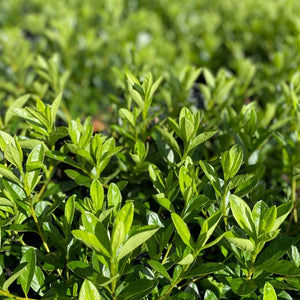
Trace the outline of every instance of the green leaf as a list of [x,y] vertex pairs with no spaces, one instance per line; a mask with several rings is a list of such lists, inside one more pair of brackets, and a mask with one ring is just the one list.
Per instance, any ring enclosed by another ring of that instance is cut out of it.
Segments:
[[22,150],[17,140],[15,139],[14,138],[14,143],[7,145],[4,151],[4,155],[7,160],[21,171],[22,169],[23,155]]
[[135,249],[146,241],[158,231],[161,228],[153,225],[150,225],[139,228],[138,233],[135,234],[130,237],[125,243],[121,249],[118,256],[118,261],[119,261],[124,257],[130,253]]
[[21,262],[22,263],[27,263],[27,265],[24,271],[21,273],[19,278],[21,283],[22,288],[25,295],[27,296],[34,275],[36,263],[36,256],[35,251],[33,248],[29,248],[24,254],[22,257]]
[[209,274],[217,272],[222,270],[225,269],[226,266],[220,263],[208,262],[209,263],[205,263],[195,268],[191,269],[188,273],[184,275],[184,278],[189,279],[189,278],[198,277],[203,277]]
[[268,282],[266,282],[264,286],[263,299],[264,300],[277,300],[277,296],[275,291],[272,285]]
[[191,254],[189,254],[187,255],[176,264],[181,265],[188,265],[192,264],[194,260],[194,256]]
[[12,274],[4,283],[2,287],[2,288],[4,291],[8,291],[9,286],[25,271],[28,263],[26,262],[22,262],[24,263],[21,263],[17,266]]
[[273,263],[272,264],[268,264],[263,267],[263,270],[268,272],[286,276],[300,276],[300,269],[291,262],[286,260],[280,260],[278,261],[273,261]]
[[215,213],[203,222],[200,233],[197,240],[197,250],[203,249],[203,248],[208,240],[210,238],[219,222],[222,216],[222,212],[220,211],[219,211]]
[[126,237],[125,230],[124,222],[120,220],[117,222],[115,222],[113,229],[111,241],[111,245],[113,256],[115,256],[119,248],[123,243]]
[[119,222],[123,222],[124,226],[125,234],[126,236],[128,234],[131,227],[133,221],[134,211],[134,206],[132,202],[128,202],[130,203],[126,203],[120,210],[117,215],[115,219],[115,224],[117,224]]
[[18,108],[22,108],[23,106],[28,100],[30,96],[29,94],[25,95],[24,95],[19,98],[12,103],[7,110],[5,116],[5,120],[4,122],[6,126],[7,124],[14,115],[15,115],[14,110],[14,109]]
[[217,131],[207,131],[198,135],[191,140],[188,146],[188,152],[192,150],[209,139],[217,133]]
[[277,210],[275,205],[271,207],[264,213],[264,214],[262,219],[260,223],[260,228],[259,232],[260,234],[265,233],[267,233],[273,230],[273,226],[275,222],[277,214]]
[[120,275],[117,275],[111,278],[107,278],[102,276],[94,269],[88,264],[81,261],[72,261],[67,264],[68,268],[78,276],[82,278],[86,279],[92,282],[97,286],[100,287],[104,286],[108,284],[113,280],[117,278]]
[[66,202],[65,206],[65,210],[64,214],[68,225],[70,226],[73,220],[74,215],[75,211],[75,203],[76,195],[71,195]]
[[104,191],[102,185],[98,179],[94,179],[91,185],[90,190],[90,195],[93,202],[93,205],[95,212],[99,212],[102,208],[103,207],[104,195]]
[[55,121],[58,109],[60,105],[62,96],[62,93],[60,93],[53,102],[51,106],[51,125],[52,127],[55,123]]
[[256,283],[252,280],[250,280],[242,278],[235,278],[237,279],[233,279],[230,283],[232,289],[234,293],[240,296],[249,294],[255,291],[257,288],[258,287]]
[[255,249],[254,245],[251,240],[237,237],[231,232],[226,232],[225,235],[226,239],[232,244],[236,247],[242,250],[250,253],[254,251]]
[[0,131],[0,149],[4,152],[7,145],[12,144],[14,141],[13,137],[9,134],[3,131]]
[[157,283],[156,281],[147,279],[137,279],[133,281],[132,281],[122,290],[118,296],[118,299],[127,300],[143,299],[143,297],[152,291],[155,287]]
[[108,236],[107,231],[103,224],[99,221],[99,219],[89,212],[86,211],[82,214],[81,219],[84,227],[86,231],[90,233],[95,235],[104,247],[109,254],[111,251],[110,242]]
[[256,233],[251,211],[248,205],[242,199],[235,195],[230,195],[230,206],[234,217],[236,221],[243,230],[251,237]]
[[34,275],[31,284],[31,288],[36,292],[40,291],[44,286],[45,282],[45,277],[43,272],[40,267],[36,265]]
[[18,184],[18,185],[22,187],[23,185],[23,184],[15,174],[14,176],[14,173],[7,167],[1,164],[0,165],[0,174],[5,178],[9,180]]
[[222,154],[221,161],[224,174],[224,180],[226,181],[230,179],[235,176],[243,162],[243,155],[241,147],[239,145],[235,145],[228,151],[226,151]]
[[174,151],[181,157],[181,151],[179,146],[175,139],[167,130],[163,129],[158,126],[155,127],[155,128],[165,140]]
[[278,207],[277,208],[277,214],[276,219],[272,228],[272,230],[275,230],[279,228],[279,227],[283,222],[289,214],[291,211],[293,207],[293,201],[289,201],[289,202],[283,204]]
[[275,262],[279,260],[289,249],[293,243],[294,239],[286,236],[284,235],[278,235],[276,239],[267,246],[260,254],[257,259],[255,263],[255,269],[258,271],[263,270],[265,265],[272,265],[274,261]]
[[203,171],[208,179],[211,183],[214,188],[215,192],[221,197],[222,196],[221,189],[220,180],[217,174],[212,166],[208,163],[204,161],[199,161],[199,163]]
[[134,117],[133,113],[128,110],[124,108],[122,108],[119,110],[119,114],[122,119],[126,119],[134,128],[135,124],[136,126]]
[[122,198],[120,191],[117,185],[113,183],[112,182],[109,186],[107,197],[107,201],[108,207],[114,207],[114,211],[117,211],[121,204]]
[[175,210],[173,205],[170,200],[164,197],[164,194],[157,194],[156,196],[155,194],[155,198],[160,205],[170,212],[174,212]]
[[171,282],[172,282],[172,280],[166,269],[160,262],[152,260],[148,260],[147,263],[156,271],[166,278]]
[[103,245],[98,239],[95,234],[87,232],[80,230],[73,230],[72,233],[75,238],[79,240],[83,243],[90,248],[94,250],[98,253],[102,254],[105,256],[110,257],[111,255]]
[[182,219],[180,216],[175,213],[171,213],[171,217],[177,231],[183,242],[192,249],[193,249],[192,245],[191,244],[193,243],[190,232],[186,224]]
[[103,299],[100,295],[97,289],[94,284],[90,281],[85,279],[81,287],[79,295],[79,300],[99,300]]

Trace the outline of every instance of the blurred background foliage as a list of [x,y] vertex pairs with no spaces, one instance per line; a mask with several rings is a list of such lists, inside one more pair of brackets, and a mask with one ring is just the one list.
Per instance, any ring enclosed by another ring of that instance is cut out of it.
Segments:
[[46,1],[36,0],[28,1],[18,0],[0,2],[0,109],[10,106],[13,100],[26,93],[49,101],[63,89],[65,110],[73,117],[103,113],[113,101],[117,104],[124,96],[124,71],[130,71],[141,78],[150,70],[156,77],[161,74],[165,74],[165,80],[157,97],[157,102],[163,99],[170,88],[170,73],[178,76],[185,66],[208,67],[215,75],[220,68],[225,68],[231,76],[237,76],[241,88],[236,88],[231,97],[234,103],[243,101],[250,97],[258,99],[261,107],[280,98],[282,81],[288,81],[299,68],[300,52],[300,1],[286,0],[266,1],[248,0],[243,1],[233,0],[203,0],[199,1],[189,0],[183,2],[178,0],[90,0],[86,1],[72,0],[59,1],[55,0]]

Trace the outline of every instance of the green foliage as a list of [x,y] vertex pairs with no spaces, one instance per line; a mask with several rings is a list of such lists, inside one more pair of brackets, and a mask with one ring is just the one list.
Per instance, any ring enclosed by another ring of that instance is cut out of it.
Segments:
[[[114,300],[151,299],[299,299],[300,258],[299,201],[300,173],[299,146],[300,136],[299,99],[300,95],[299,48],[299,3],[295,1],[213,0],[187,1],[156,0],[149,3],[143,0],[75,1],[50,2],[14,0],[0,3],[0,112],[0,299],[110,299]],[[98,121],[104,123],[105,131],[97,127]]]

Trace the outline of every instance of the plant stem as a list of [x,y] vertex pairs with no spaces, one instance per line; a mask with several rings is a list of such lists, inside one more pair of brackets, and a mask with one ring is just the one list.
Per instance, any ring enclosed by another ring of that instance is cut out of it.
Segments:
[[12,294],[7,291],[0,290],[0,295],[7,297],[11,299],[20,300],[36,300],[31,298],[25,297],[27,298],[20,297]]
[[172,247],[172,243],[170,243],[167,250],[165,255],[162,261],[162,265],[165,264],[169,253]]
[[49,248],[45,239],[41,228],[36,215],[35,212],[34,208],[32,203],[31,202],[30,208],[31,214],[33,218],[35,223],[38,230],[38,232],[42,240],[43,245],[47,253],[51,253],[50,252]]

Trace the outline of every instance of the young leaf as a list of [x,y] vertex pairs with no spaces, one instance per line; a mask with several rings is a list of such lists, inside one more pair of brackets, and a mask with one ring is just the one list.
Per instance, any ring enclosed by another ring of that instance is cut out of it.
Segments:
[[134,128],[135,124],[136,126],[134,117],[133,113],[128,110],[124,108],[122,108],[119,110],[119,114],[122,119],[126,119]]
[[114,211],[117,211],[121,204],[121,201],[122,199],[120,191],[117,185],[113,183],[112,182],[109,186],[107,197],[107,201],[108,207],[114,207]]
[[99,300],[103,299],[100,295],[97,289],[94,284],[90,281],[85,279],[81,287],[79,295],[79,300]]
[[230,206],[234,217],[237,222],[242,229],[251,237],[255,234],[256,234],[256,230],[255,229],[251,211],[248,205],[240,198],[234,195],[230,195]]
[[94,250],[98,253],[102,254],[105,256],[110,257],[111,255],[108,251],[98,239],[95,234],[94,234],[80,230],[73,230],[72,233],[75,238],[79,240],[83,243],[90,248]]
[[235,176],[239,169],[243,161],[243,155],[241,147],[238,145],[234,145],[229,151],[225,151],[222,155],[221,161],[224,174],[224,180],[226,181],[230,179]]
[[119,261],[124,257],[130,253],[135,249],[146,241],[160,229],[161,228],[153,225],[150,225],[139,228],[139,232],[135,234],[130,237],[125,243],[121,249],[118,256],[118,261]]
[[228,232],[225,233],[225,236],[228,241],[236,247],[242,250],[250,253],[253,252],[255,248],[254,245],[251,240],[247,239],[241,238],[236,237],[233,233],[228,231]]
[[171,282],[172,282],[172,280],[166,269],[160,262],[152,260],[149,260],[147,263],[156,271],[162,275],[166,278]]
[[175,213],[172,213],[171,216],[172,220],[179,235],[184,243],[192,249],[193,249],[193,246],[190,244],[193,243],[190,232],[186,224],[182,219],[180,216]]
[[276,219],[272,228],[272,230],[275,230],[279,228],[279,227],[283,222],[289,214],[291,211],[293,207],[293,201],[289,201],[289,202],[283,204],[278,207],[277,208],[277,214]]
[[275,291],[272,285],[268,282],[266,282],[264,286],[263,299],[264,300],[277,300],[277,296]]
[[54,126],[57,113],[59,107],[61,102],[62,94],[63,93],[60,93],[53,102],[51,106],[51,124],[52,128]]
[[67,223],[70,226],[73,220],[74,215],[75,211],[75,203],[76,195],[73,195],[67,199],[65,206],[65,212],[64,212]]
[[94,179],[91,185],[90,190],[90,194],[95,212],[99,212],[102,208],[104,199],[104,191],[102,185],[98,179]]
[[36,262],[36,256],[35,251],[33,248],[29,248],[24,254],[22,257],[21,262],[22,264],[23,262],[27,263],[27,265],[24,271],[21,273],[19,278],[21,283],[22,288],[25,295],[27,296],[34,274],[35,270]]
[[192,150],[199,145],[203,143],[209,139],[217,133],[217,131],[208,131],[201,133],[195,137],[191,140],[188,146],[188,152]]

